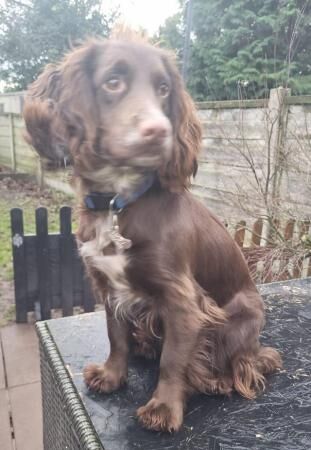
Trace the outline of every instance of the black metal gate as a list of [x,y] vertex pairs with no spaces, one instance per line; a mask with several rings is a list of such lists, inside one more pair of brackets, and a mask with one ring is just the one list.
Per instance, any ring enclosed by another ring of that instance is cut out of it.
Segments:
[[23,218],[23,211],[19,208],[11,209],[11,222],[16,312],[16,321],[20,323],[27,322],[27,313],[34,310],[38,319],[45,320],[51,318],[51,309],[61,309],[64,316],[72,315],[75,306],[81,306],[86,313],[94,311],[95,301],[90,289],[89,283],[85,275],[84,268],[78,253],[74,234],[72,234],[71,219],[71,208],[65,206],[60,209],[60,233],[54,234],[48,234],[48,214],[46,208],[41,207],[36,210],[36,235],[24,235]]

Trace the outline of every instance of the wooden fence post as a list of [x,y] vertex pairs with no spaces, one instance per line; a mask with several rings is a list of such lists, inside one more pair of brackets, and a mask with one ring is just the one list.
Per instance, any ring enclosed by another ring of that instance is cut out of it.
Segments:
[[235,228],[235,232],[234,237],[235,242],[237,243],[239,247],[243,247],[245,236],[246,222],[242,220],[243,221],[238,222],[238,223]]
[[11,161],[11,169],[14,171],[12,172],[16,172],[16,153],[15,144],[14,125],[14,117],[12,113],[9,113],[10,134],[10,141]]
[[266,140],[267,156],[266,183],[267,189],[266,193],[267,197],[267,208],[266,215],[269,219],[263,217],[263,225],[261,245],[266,245],[271,237],[271,221],[277,219],[275,213],[278,209],[284,171],[286,166],[284,149],[288,115],[288,107],[285,100],[290,94],[290,89],[279,87],[280,88],[271,89],[269,99],[266,118],[267,122],[266,127],[267,127]]
[[272,166],[272,173],[269,175],[276,174],[273,178],[271,195],[273,200],[277,199],[281,186],[282,177],[284,168],[284,151],[288,114],[288,107],[285,100],[290,94],[290,89],[280,87],[275,89],[270,89],[270,96],[268,106],[268,118],[269,122],[268,139],[267,145],[270,145],[271,150]]
[[37,160],[37,165],[36,176],[37,182],[41,190],[44,186],[44,171],[41,159],[38,155]]

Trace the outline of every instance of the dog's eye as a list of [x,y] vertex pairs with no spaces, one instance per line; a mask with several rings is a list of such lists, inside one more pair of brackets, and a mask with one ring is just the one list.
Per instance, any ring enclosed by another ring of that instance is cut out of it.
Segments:
[[126,86],[124,80],[116,76],[113,77],[104,82],[103,87],[103,89],[109,92],[118,93],[123,92]]
[[168,87],[167,83],[164,82],[159,86],[158,91],[159,96],[160,96],[164,98],[168,96],[170,91],[169,90],[169,85]]

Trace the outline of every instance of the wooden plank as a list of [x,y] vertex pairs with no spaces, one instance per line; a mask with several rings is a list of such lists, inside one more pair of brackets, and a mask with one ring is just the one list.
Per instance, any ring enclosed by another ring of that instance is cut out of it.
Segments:
[[10,136],[10,132],[8,124],[4,125],[1,125],[0,123],[0,138],[1,136],[4,137],[8,137]]
[[299,238],[300,240],[302,236],[307,235],[308,235],[310,227],[310,220],[302,220],[304,221],[300,221],[298,225],[299,229]]
[[239,246],[242,247],[243,247],[244,240],[245,236],[245,232],[246,222],[242,220],[237,224],[236,229],[234,236],[234,239]]
[[238,108],[236,109],[243,108],[261,108],[266,107],[268,103],[266,99],[257,99],[253,100],[233,100],[217,101],[197,102],[196,105],[198,109],[229,109]]
[[22,145],[22,147],[20,144],[16,143],[16,154],[19,159],[19,163],[22,164],[28,164],[33,163],[33,162],[38,160],[38,159],[37,155],[28,151],[28,148]]
[[25,123],[23,118],[22,115],[16,114],[15,115],[15,126],[21,127],[25,127]]
[[37,253],[39,288],[39,298],[41,313],[41,319],[46,320],[51,318],[50,277],[49,256],[48,233],[48,217],[46,208],[41,207],[36,209],[36,215]]
[[8,147],[5,154],[3,153],[2,152],[3,149],[0,149],[0,163],[11,170],[10,167],[11,160],[9,154],[9,149]]
[[14,118],[13,114],[10,113],[9,115],[10,131],[10,142],[11,160],[12,160],[11,167],[14,172],[16,171],[16,149],[14,131]]
[[265,147],[265,139],[254,139],[256,140],[248,139],[229,139],[222,137],[224,138],[204,138],[202,144],[202,151],[199,157],[206,157],[207,159],[212,157],[216,160],[222,161],[224,157],[230,161],[234,159],[237,163],[237,158],[241,164],[244,158],[240,155],[243,151],[243,149],[246,153],[250,152],[253,156],[257,155],[262,160],[264,160],[266,156]]
[[41,385],[40,381],[35,383],[29,384],[12,388],[9,390],[9,394],[12,407],[12,417],[13,421],[16,447],[16,450],[43,450],[43,430],[41,390]]
[[0,450],[13,450],[11,431],[10,420],[9,404],[8,393],[6,390],[0,390]]
[[24,163],[25,164],[29,164],[33,162],[34,161],[38,160],[38,158],[37,154],[30,152],[28,148],[24,145],[22,145],[18,143],[16,143],[16,153],[17,157],[19,160],[20,165]]
[[19,135],[20,134],[15,134],[16,148],[16,152],[20,154],[21,155],[24,153],[28,155],[29,156],[36,157],[35,149],[34,151],[32,148],[33,147],[30,147],[24,139],[24,137]]
[[285,99],[285,104],[290,105],[296,105],[307,104],[311,104],[311,95],[301,95],[299,96],[287,96]]
[[36,154],[31,153],[27,151],[27,148],[23,146],[21,147],[20,145],[16,144],[16,155],[19,160],[19,164],[21,165],[25,164],[26,165],[32,164],[37,161],[38,158]]
[[18,154],[17,156],[17,167],[20,172],[24,172],[29,173],[31,174],[36,173],[37,168],[37,164],[38,165],[36,160],[25,160],[18,157]]
[[11,222],[12,244],[13,263],[14,271],[15,302],[16,306],[16,320],[18,323],[27,322],[27,283],[26,266],[23,225],[23,211],[19,208],[15,208],[11,210]]
[[260,244],[263,226],[263,220],[261,219],[257,219],[254,224],[253,226],[252,233],[252,246],[259,246]]
[[298,260],[297,260],[295,265],[293,269],[293,278],[301,278],[302,274],[303,266],[303,260],[302,258]]
[[[310,220],[303,220],[305,221],[300,221],[297,223],[298,233],[299,240],[300,240],[302,236],[307,235],[309,234],[310,224]],[[296,264],[294,268],[293,269],[293,274],[294,278],[301,278],[303,273],[304,264],[304,260],[305,259],[301,258],[298,260],[296,260]],[[309,263],[307,270],[307,276],[309,276],[308,274],[310,266],[310,260]]]
[[0,115],[0,124],[1,126],[5,126],[9,127],[9,119],[8,115]]
[[[231,217],[231,213],[230,215],[224,214],[225,208],[229,207],[233,213],[236,209],[230,200],[229,193],[228,191],[214,188],[211,188],[204,186],[193,184],[191,189],[194,194],[200,198],[206,200],[206,205],[214,209],[214,208],[218,211],[222,211],[221,217]],[[238,215],[240,218],[240,211]],[[233,216],[236,217],[236,214]],[[212,207],[211,205],[212,201]]]
[[60,209],[60,256],[61,278],[61,292],[63,315],[66,316],[73,314],[73,241],[71,226],[71,208],[66,206],[65,206]]
[[311,105],[291,105],[289,109],[289,115],[288,119],[289,123],[296,123],[300,125],[310,126],[311,112]]
[[10,136],[4,136],[0,135],[0,143],[1,151],[3,147],[8,148],[10,148]]
[[269,120],[266,109],[251,108],[247,109],[214,109],[198,110],[198,116],[202,122],[207,121],[211,121],[216,123],[220,123],[228,121],[238,123],[258,123],[270,121]]
[[293,120],[288,121],[288,125],[286,131],[286,139],[285,143],[287,148],[295,148],[297,149],[306,147],[307,149],[310,145],[311,131],[311,114],[310,119],[304,123],[299,123]]
[[216,122],[211,120],[207,121],[206,120],[202,122],[203,138],[213,138],[217,139],[221,138],[226,139],[260,139],[265,139],[266,132],[266,124],[258,121],[249,123],[245,121],[220,121]]
[[15,324],[1,328],[1,334],[3,347],[3,351],[7,377],[8,388],[25,384],[40,381],[40,367],[38,341],[33,325],[27,324]]
[[285,227],[284,234],[284,238],[285,240],[289,240],[293,238],[295,224],[295,220],[294,219],[290,219],[287,223]]
[[35,152],[27,143],[24,139],[24,137],[17,134],[14,135],[14,136],[16,144],[16,153],[20,155],[21,156],[24,154],[28,156],[29,157],[36,157],[36,153]]

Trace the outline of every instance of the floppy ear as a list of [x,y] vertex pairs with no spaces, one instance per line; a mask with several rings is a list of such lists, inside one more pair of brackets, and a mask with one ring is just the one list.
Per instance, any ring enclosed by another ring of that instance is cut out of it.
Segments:
[[70,158],[82,141],[93,141],[96,136],[96,103],[94,97],[92,82],[90,78],[94,62],[94,52],[98,46],[94,40],[68,54],[59,65],[49,65],[34,83],[30,87],[28,91],[23,112],[27,133],[25,138],[37,151],[41,155],[56,163]]
[[200,150],[202,134],[201,129],[201,125],[196,114],[196,108],[190,96],[186,91],[181,77],[172,56],[166,53],[163,56],[164,63],[171,78],[172,88],[170,96],[170,118],[173,128],[173,151],[171,159],[166,166],[161,169],[160,178],[161,183],[172,190],[178,190],[189,187],[191,182],[191,176],[196,174],[197,168],[197,157]]
[[56,65],[49,65],[39,77],[29,88],[26,95],[23,111],[23,115],[26,127],[26,131],[24,134],[25,140],[35,148],[40,155],[49,160],[55,165],[61,165],[64,160],[68,159],[69,153],[65,137],[65,131],[62,125],[59,121],[58,108],[57,104],[61,93],[61,72]]

